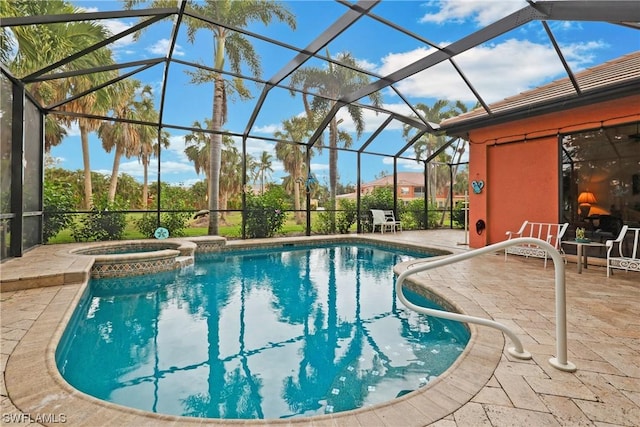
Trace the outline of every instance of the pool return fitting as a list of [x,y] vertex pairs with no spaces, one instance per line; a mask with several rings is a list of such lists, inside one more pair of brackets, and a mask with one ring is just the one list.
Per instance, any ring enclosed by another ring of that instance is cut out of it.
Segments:
[[567,372],[576,372],[576,365],[567,360],[566,298],[565,279],[565,266],[563,257],[558,250],[546,241],[530,237],[520,237],[489,245],[485,247],[468,251],[464,253],[448,256],[431,261],[425,260],[424,264],[412,266],[399,275],[396,281],[396,292],[401,302],[409,308],[417,312],[435,317],[468,323],[472,323],[495,328],[506,334],[512,342],[514,346],[507,349],[508,353],[517,358],[527,360],[532,358],[531,354],[524,350],[521,342],[514,332],[504,325],[492,320],[421,307],[409,302],[404,295],[402,285],[408,276],[427,270],[465,260],[512,246],[524,244],[534,244],[546,250],[554,262],[555,278],[556,332],[556,357],[549,358],[549,363],[556,369]]

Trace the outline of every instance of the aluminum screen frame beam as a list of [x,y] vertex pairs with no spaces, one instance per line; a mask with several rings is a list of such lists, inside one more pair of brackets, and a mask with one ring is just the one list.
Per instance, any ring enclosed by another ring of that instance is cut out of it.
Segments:
[[[244,134],[249,135],[251,130],[268,94],[272,87],[278,85],[287,77],[299,68],[325,46],[336,38],[350,27],[363,16],[365,12],[371,9],[378,4],[381,0],[360,0],[357,4],[353,6],[327,29],[307,46],[304,50],[300,52],[282,68],[278,71],[268,80],[267,84],[261,93],[257,103],[249,119],[245,128]],[[311,147],[315,142],[313,138],[308,142]],[[322,128],[326,127],[326,123],[323,127]]]
[[619,23],[640,21],[640,8],[636,1],[600,1],[594,0],[584,1],[563,0],[559,1],[547,1],[535,3],[535,7],[530,5],[475,32],[447,46],[447,47],[390,74],[386,77],[357,90],[341,99],[345,103],[350,103],[387,87],[455,56],[534,20],[565,20],[590,21]]

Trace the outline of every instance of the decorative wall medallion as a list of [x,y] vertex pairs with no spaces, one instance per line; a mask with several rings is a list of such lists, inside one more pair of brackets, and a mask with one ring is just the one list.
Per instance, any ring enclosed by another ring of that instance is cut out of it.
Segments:
[[479,194],[481,193],[483,189],[485,184],[483,180],[473,180],[472,183],[473,190],[475,194]]
[[162,227],[159,227],[155,230],[154,235],[156,239],[165,239],[169,237],[169,232],[166,228]]

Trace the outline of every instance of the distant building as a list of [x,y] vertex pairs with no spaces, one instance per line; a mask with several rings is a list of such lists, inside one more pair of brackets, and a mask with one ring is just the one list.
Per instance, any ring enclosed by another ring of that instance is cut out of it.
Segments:
[[[399,172],[397,175],[397,196],[400,201],[408,202],[417,199],[424,199],[425,195],[425,178],[424,173],[418,172]],[[361,195],[371,194],[376,188],[385,187],[393,188],[394,184],[394,175],[388,175],[376,180],[361,184]],[[448,197],[448,188],[440,189],[435,201],[438,208],[445,208]],[[336,198],[341,198],[356,199],[356,192],[339,195]],[[454,203],[458,201],[464,201],[464,194],[454,194]]]
[[[424,173],[416,172],[399,172],[397,175],[397,195],[400,200],[409,201],[419,198],[424,198],[425,190],[425,180]],[[388,175],[383,177],[361,185],[361,194],[371,194],[375,188],[384,187],[394,187],[394,175]]]

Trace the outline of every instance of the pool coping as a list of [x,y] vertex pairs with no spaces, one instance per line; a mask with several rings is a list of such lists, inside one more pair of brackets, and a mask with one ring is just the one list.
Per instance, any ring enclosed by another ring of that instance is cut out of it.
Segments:
[[[81,283],[64,286],[56,295],[15,348],[8,360],[5,375],[7,389],[15,406],[25,413],[67,414],[67,420],[75,425],[102,425],[106,424],[137,425],[215,424],[220,425],[238,424],[259,426],[280,424],[315,425],[327,423],[331,425],[361,425],[380,424],[424,425],[438,420],[454,412],[474,397],[489,381],[503,354],[505,339],[500,331],[468,325],[472,337],[461,355],[448,370],[424,387],[401,397],[376,405],[344,412],[301,418],[257,420],[237,420],[198,418],[157,414],[113,404],[85,394],[71,387],[58,372],[55,361],[55,350],[76,306],[88,286],[88,279]],[[422,288],[449,303],[460,312],[468,315],[490,318],[488,314],[475,303],[444,285],[423,280],[418,276],[410,282],[413,287]],[[340,236],[333,238],[323,237],[315,238],[286,239],[286,243],[315,244],[322,242],[366,242],[379,245],[383,242],[375,238]],[[256,241],[229,241],[226,246],[235,249],[250,246],[282,245],[284,240],[275,238]],[[431,249],[428,245],[394,243],[393,247]],[[396,270],[409,266],[397,265]]]

